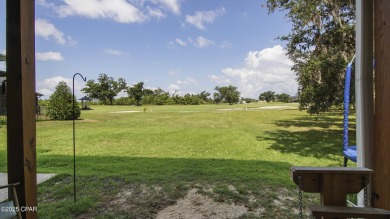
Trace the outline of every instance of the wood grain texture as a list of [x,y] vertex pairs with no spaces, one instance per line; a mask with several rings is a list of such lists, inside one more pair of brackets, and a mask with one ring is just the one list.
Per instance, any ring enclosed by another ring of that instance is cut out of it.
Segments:
[[[292,179],[297,185],[301,187],[304,192],[319,193],[321,203],[324,207],[312,208],[311,212],[315,218],[324,218],[322,219],[335,218],[342,219],[347,217],[349,215],[343,214],[346,212],[332,212],[332,210],[342,209],[347,210],[346,207],[347,194],[355,194],[363,189],[363,180],[367,180],[367,184],[369,182],[372,174],[373,174],[373,170],[360,167],[353,168],[339,167],[291,167],[291,175]],[[331,206],[339,206],[340,208],[333,209],[325,208]],[[388,218],[386,217],[377,217],[380,218]],[[356,211],[352,213],[356,215]]]
[[364,176],[370,183],[371,174],[374,172],[371,169],[358,167],[353,168],[345,167],[292,167],[291,170],[292,175],[292,179],[298,186],[298,176],[301,176],[302,178],[301,182],[303,191],[311,193],[322,193],[322,184],[324,179],[324,175],[328,174],[340,174],[345,175],[345,180],[337,183],[341,183],[346,184],[346,194],[355,194],[363,189],[362,181]]
[[[35,110],[35,10],[35,0],[6,0],[6,32],[7,60],[6,64],[7,68],[7,144],[8,170],[8,182],[13,183],[20,182],[20,186],[16,187],[21,207],[37,207],[37,201],[36,164],[36,133]],[[29,211],[22,214],[23,218],[37,218],[37,211]]]
[[379,199],[372,202],[375,207],[390,210],[390,60],[390,1],[386,0],[374,0],[375,37],[375,116],[374,120],[375,124],[374,131],[375,139],[373,157],[374,164],[373,191],[379,195]]
[[324,217],[337,218],[343,217],[346,218],[360,218],[383,219],[390,219],[390,211],[388,211],[381,209],[374,208],[354,207],[350,207],[330,206],[312,206],[308,207],[309,214],[310,213],[316,218],[321,218],[323,215]]
[[302,166],[293,166],[290,171],[298,173],[302,172],[309,173],[344,173],[342,174],[348,173],[346,174],[353,173],[371,173],[374,171],[372,170],[367,168],[359,167],[320,167]]
[[326,173],[322,175],[321,188],[320,198],[322,206],[323,205],[340,206],[346,206],[347,186],[347,175],[345,174],[336,174]]

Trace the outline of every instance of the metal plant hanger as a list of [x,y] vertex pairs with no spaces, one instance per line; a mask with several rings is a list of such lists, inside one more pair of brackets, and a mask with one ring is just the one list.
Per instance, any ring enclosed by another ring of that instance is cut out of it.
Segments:
[[74,172],[73,176],[74,180],[74,202],[76,202],[76,149],[75,132],[75,102],[74,85],[74,80],[76,75],[78,75],[82,78],[85,83],[86,81],[86,77],[84,77],[79,73],[75,73],[73,76],[73,82],[72,87],[73,91],[72,96],[73,107],[72,109],[73,115],[72,119],[73,117],[73,156]]

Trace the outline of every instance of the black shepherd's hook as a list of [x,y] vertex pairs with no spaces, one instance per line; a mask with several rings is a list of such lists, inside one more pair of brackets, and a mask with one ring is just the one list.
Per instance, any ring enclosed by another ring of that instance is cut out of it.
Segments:
[[75,137],[75,102],[74,85],[74,80],[76,75],[78,75],[82,78],[85,83],[86,81],[86,77],[84,77],[79,73],[75,73],[73,76],[73,83],[72,85],[73,91],[72,95],[73,94],[72,98],[73,106],[72,110],[73,114],[73,146],[74,164],[74,202],[76,202],[76,154]]

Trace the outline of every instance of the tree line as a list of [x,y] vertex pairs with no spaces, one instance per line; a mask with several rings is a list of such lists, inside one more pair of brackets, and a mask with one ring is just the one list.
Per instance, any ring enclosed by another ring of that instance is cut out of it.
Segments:
[[[139,106],[143,104],[148,105],[190,105],[227,103],[229,104],[257,102],[259,100],[269,102],[274,101],[291,102],[291,97],[287,94],[275,94],[275,92],[269,91],[260,94],[258,100],[254,99],[241,97],[237,87],[231,85],[227,86],[217,86],[214,88],[215,92],[212,99],[210,93],[206,91],[196,94],[190,94],[188,93],[183,96],[179,96],[176,92],[172,94],[159,88],[155,89],[150,89],[144,88],[144,83],[140,82],[128,87],[123,77],[117,80],[104,74],[100,74],[96,83],[94,80],[88,80],[86,87],[81,90],[91,98],[97,100],[100,104],[113,105],[135,105]],[[54,93],[50,96],[48,100],[40,100],[39,104],[47,106],[47,115],[50,119],[57,120],[67,120],[76,119],[80,116],[81,112],[75,97],[71,92],[71,88],[62,80],[56,87]],[[123,89],[129,96],[116,99],[115,98]]]
[[[213,95],[206,91],[203,91],[198,94],[192,94],[188,93],[181,96],[177,94],[177,91],[172,94],[160,88],[154,89],[145,88],[143,82],[139,82],[130,86],[128,86],[126,82],[122,77],[117,80],[103,73],[99,75],[97,80],[91,80],[87,81],[86,86],[81,91],[91,98],[98,101],[100,104],[109,105],[135,105],[139,106],[144,104],[147,105],[193,105],[219,103],[235,104],[240,102],[244,102],[248,103],[257,101],[255,99],[240,97],[241,92],[234,85],[222,86],[215,86]],[[290,102],[292,98],[287,94],[275,94],[275,92],[267,91],[259,95],[259,100],[269,102],[273,101]],[[114,98],[122,91],[127,92],[127,97]]]

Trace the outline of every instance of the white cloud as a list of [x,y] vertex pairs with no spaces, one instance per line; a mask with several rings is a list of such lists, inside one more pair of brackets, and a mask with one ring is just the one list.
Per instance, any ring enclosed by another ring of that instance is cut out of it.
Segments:
[[172,70],[168,72],[168,75],[172,76],[176,76],[176,75],[180,74],[181,69],[180,71],[180,69],[175,69],[177,70]]
[[206,30],[205,24],[208,23],[213,23],[215,20],[217,18],[224,15],[226,12],[225,8],[223,7],[220,8],[212,11],[197,11],[196,10],[195,15],[187,15],[185,19],[186,22],[192,25],[201,30]]
[[110,49],[106,49],[105,51],[104,49],[104,52],[110,55],[119,56],[121,56],[125,54],[125,53],[119,50]]
[[176,37],[175,42],[181,46],[186,46],[187,43],[184,41],[178,38],[177,39]]
[[161,19],[166,17],[167,16],[161,9],[157,8],[153,8],[148,6],[146,9],[149,16],[154,17],[158,19]]
[[168,13],[172,13],[179,16],[181,12],[181,0],[81,0],[62,0],[61,3],[48,3],[47,0],[36,0],[37,4],[50,9],[56,14],[61,17],[78,16],[94,19],[109,19],[121,23],[134,23],[147,21],[152,18],[161,19],[167,17]]
[[[259,66],[265,63],[270,63],[272,64],[276,62],[283,65],[290,65],[293,63],[288,59],[287,59],[285,55],[286,51],[279,45],[278,45],[271,48],[267,48],[261,51],[250,51],[245,61],[247,66],[251,67],[252,68],[259,68]],[[281,59],[279,58],[284,57]]]
[[170,94],[174,94],[174,93],[178,94],[178,91],[180,94],[180,86],[179,86],[175,84],[172,84],[168,86],[168,91]]
[[62,61],[64,59],[62,55],[60,54],[62,53],[56,52],[37,52],[36,55],[36,59],[40,61]]
[[128,93],[122,90],[123,91],[119,92],[115,98],[118,99],[116,98],[127,97],[129,96]]
[[52,3],[49,3],[45,0],[36,0],[36,4],[39,4],[40,5],[48,8],[56,6]]
[[197,39],[197,46],[203,48],[201,47],[205,47],[216,44],[213,42],[215,41],[209,40],[201,36],[200,35]]
[[55,4],[51,2],[47,2],[46,0],[38,0],[34,1],[37,2],[35,3],[46,8],[53,9],[57,8],[56,7],[56,6]]
[[180,1],[178,0],[154,0],[153,2],[156,4],[161,4],[162,6],[162,7],[166,8],[175,14],[178,15],[181,13],[180,5]]
[[266,91],[273,91],[277,93],[287,93],[291,95],[295,95],[297,91],[297,83],[295,80],[295,75],[291,70],[293,63],[289,60],[285,54],[287,52],[279,45],[259,51],[250,51],[245,59],[244,65],[241,67],[230,67],[222,69],[222,75],[213,75],[209,76],[209,80],[216,83],[224,85],[231,84],[238,87],[241,92],[241,96],[254,98],[258,98],[259,94]]
[[184,80],[177,80],[176,82],[177,84],[190,85],[196,85],[200,83],[195,79],[188,77]]
[[218,84],[227,84],[231,83],[231,80],[228,78],[222,75],[219,76],[215,75],[209,75],[208,77],[211,82],[214,82]]
[[159,88],[159,87],[145,86],[144,85],[144,89],[146,89],[155,90]]
[[95,19],[100,18],[104,18],[111,19],[117,22],[124,23],[128,23],[141,22],[146,19],[145,15],[137,8],[132,4],[125,0],[82,0],[84,1],[76,0],[64,0],[65,4],[60,6],[56,8],[56,12],[62,17],[73,16],[82,16]]
[[65,45],[66,44],[70,45],[74,45],[78,43],[69,36],[65,36],[64,33],[59,30],[51,23],[44,19],[36,19],[35,24],[35,32],[37,36],[41,36],[47,40],[53,39],[57,43],[61,45]]
[[[59,82],[64,81],[72,90],[72,79],[67,78],[60,76],[56,76],[54,77],[49,78],[42,80],[38,80],[36,83],[36,91],[44,95],[44,99],[48,98],[54,93],[55,89]],[[86,95],[80,92],[80,90],[85,87],[85,82],[81,80],[75,79],[75,88],[74,86],[75,91],[75,95],[78,100],[80,98]]]
[[174,94],[183,95],[188,93],[193,94],[195,94],[195,92],[190,91],[199,84],[199,81],[193,78],[189,77],[187,77],[187,78],[179,80],[175,80],[177,81],[173,84],[169,85],[168,90],[171,93],[169,94]]
[[198,84],[199,82],[195,79],[187,77],[187,81],[191,84]]
[[67,44],[70,46],[74,46],[78,44],[79,43],[75,40],[73,40],[71,36],[67,36],[66,38],[67,40]]
[[187,42],[186,41],[179,38],[175,38],[175,40],[170,41],[168,44],[169,47],[175,49],[179,46],[183,47],[187,45]]
[[189,42],[190,42],[195,46],[199,48],[202,48],[207,47],[213,45],[215,45],[215,42],[206,38],[202,36],[198,36],[195,41],[193,40],[189,36]]
[[64,45],[66,41],[64,35],[64,33],[58,30],[54,25],[43,19],[37,19],[35,22],[35,31],[36,35],[43,37],[47,40],[48,40],[51,38],[52,38],[59,44]]

